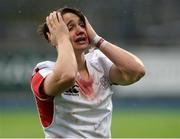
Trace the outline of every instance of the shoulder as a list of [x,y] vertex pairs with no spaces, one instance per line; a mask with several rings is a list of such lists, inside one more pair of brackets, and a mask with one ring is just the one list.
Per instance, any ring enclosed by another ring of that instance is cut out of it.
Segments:
[[33,71],[33,74],[31,80],[31,88],[33,92],[38,99],[42,101],[48,100],[48,99],[52,97],[50,97],[45,94],[43,88],[43,82],[44,80],[47,76],[48,75],[51,73],[52,73],[52,72],[55,62],[49,61],[44,61],[39,63],[35,66],[35,67]]
[[46,73],[52,71],[53,68],[55,64],[55,62],[51,61],[42,61],[44,62],[40,62],[34,67],[33,71],[33,75],[38,72],[40,72],[43,76],[43,73]]
[[44,62],[40,62],[35,66],[35,70],[36,68],[40,69],[49,68],[53,68],[53,67],[55,63],[56,62],[50,61],[42,61]]

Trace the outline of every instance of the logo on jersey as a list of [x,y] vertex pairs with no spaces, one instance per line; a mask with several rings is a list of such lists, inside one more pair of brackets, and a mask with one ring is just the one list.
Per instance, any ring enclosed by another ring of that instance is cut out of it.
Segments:
[[77,85],[72,86],[69,90],[68,90],[64,92],[64,95],[77,96],[79,96],[79,86]]

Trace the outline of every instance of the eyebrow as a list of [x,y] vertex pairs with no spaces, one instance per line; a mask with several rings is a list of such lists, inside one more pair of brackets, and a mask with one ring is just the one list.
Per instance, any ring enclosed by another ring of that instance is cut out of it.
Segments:
[[[73,21],[74,23],[74,20],[70,20],[67,24],[68,27]],[[83,22],[80,18],[78,21],[79,22]]]
[[73,21],[74,20],[70,20],[67,24],[68,27]]

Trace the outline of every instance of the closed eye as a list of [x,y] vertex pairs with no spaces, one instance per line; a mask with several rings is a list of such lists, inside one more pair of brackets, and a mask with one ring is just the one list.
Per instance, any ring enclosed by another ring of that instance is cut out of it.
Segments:
[[75,25],[74,24],[72,20],[70,20],[67,24],[68,30],[71,31]]
[[76,25],[72,24],[70,24],[67,26],[69,31],[71,31],[74,27]]
[[73,28],[73,26],[68,26],[68,29],[70,32]]

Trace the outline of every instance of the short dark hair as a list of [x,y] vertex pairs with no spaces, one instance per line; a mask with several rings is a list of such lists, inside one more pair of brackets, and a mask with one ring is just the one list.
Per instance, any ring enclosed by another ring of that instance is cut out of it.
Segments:
[[[86,26],[85,18],[83,14],[79,9],[67,7],[62,8],[57,10],[56,11],[60,12],[62,16],[67,13],[72,13],[78,16],[80,19],[85,25]],[[47,32],[49,32],[49,31],[48,27],[45,21],[44,23],[38,26],[38,31],[41,36],[45,37],[46,40],[48,40]]]

